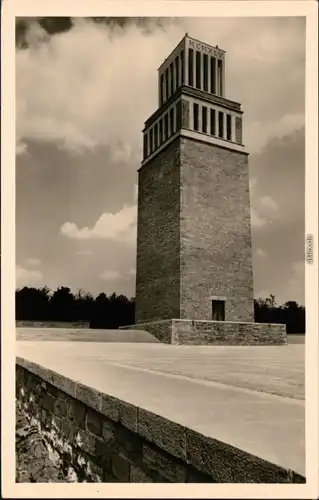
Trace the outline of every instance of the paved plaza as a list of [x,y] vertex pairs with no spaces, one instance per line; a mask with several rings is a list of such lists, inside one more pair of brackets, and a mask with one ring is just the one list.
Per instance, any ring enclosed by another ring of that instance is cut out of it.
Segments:
[[[301,474],[305,475],[305,453],[304,449],[305,419],[304,390],[304,345],[242,347],[218,346],[177,346],[154,343],[77,342],[40,340],[39,332],[33,333],[38,340],[21,340],[25,335],[19,329],[16,354],[84,384],[159,414],[167,418],[277,464],[292,469]],[[47,330],[43,334],[47,340],[50,334]]]

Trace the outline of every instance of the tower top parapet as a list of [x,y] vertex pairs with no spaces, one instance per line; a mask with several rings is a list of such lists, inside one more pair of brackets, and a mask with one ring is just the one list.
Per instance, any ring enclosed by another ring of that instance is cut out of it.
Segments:
[[206,142],[237,151],[245,151],[242,139],[242,113],[240,104],[225,98],[225,76],[226,52],[217,45],[213,46],[191,37],[187,33],[158,68],[158,107],[146,121],[143,132],[144,136],[143,164],[147,163],[178,135],[189,136],[197,140]]
[[186,33],[184,37],[164,60],[158,69],[158,81],[159,107],[182,85],[186,85],[203,91],[212,94],[220,96],[224,96],[225,86],[225,58],[226,52],[218,47],[200,41],[191,37]]
[[220,49],[218,45],[214,46],[200,41],[196,39],[191,37],[186,33],[182,40],[179,42],[169,55],[165,58],[163,62],[158,69],[159,72],[167,61],[172,59],[172,57],[175,53],[180,51],[178,49],[182,48],[187,49],[188,47],[205,53],[208,55],[214,56],[222,59],[225,53],[226,55],[226,51]]

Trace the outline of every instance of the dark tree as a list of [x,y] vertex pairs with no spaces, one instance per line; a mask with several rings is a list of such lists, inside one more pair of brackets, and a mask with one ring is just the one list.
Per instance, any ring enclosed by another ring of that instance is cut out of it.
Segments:
[[255,310],[255,321],[262,323],[273,323],[286,324],[287,333],[305,334],[305,307],[299,305],[294,301],[289,301],[282,305],[277,307],[275,297],[272,293],[269,298],[263,299],[257,299],[254,304]]
[[48,319],[50,307],[50,291],[46,286],[40,289],[25,287],[16,291],[16,319],[19,320],[44,320]]
[[110,329],[132,324],[134,324],[134,299],[129,299],[123,295],[118,296],[114,293],[108,298],[103,292],[95,299],[94,313],[90,325],[93,328],[106,328]]
[[76,320],[87,321],[91,321],[92,313],[94,305],[94,299],[91,294],[86,292],[81,288],[77,293],[74,298],[74,308],[75,316]]
[[295,301],[288,301],[282,307],[283,313],[284,311],[285,320],[287,327],[287,333],[305,333],[305,320],[306,322],[305,313],[305,309],[303,306],[299,306]]
[[70,288],[61,286],[53,294],[50,301],[50,315],[52,320],[59,321],[64,321],[66,322],[71,321],[75,321],[76,319],[75,297],[71,292]]

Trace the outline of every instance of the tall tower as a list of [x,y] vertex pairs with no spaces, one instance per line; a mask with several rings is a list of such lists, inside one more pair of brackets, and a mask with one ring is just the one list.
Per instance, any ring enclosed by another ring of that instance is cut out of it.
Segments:
[[225,75],[226,53],[217,46],[213,47],[186,35],[158,69],[158,109],[145,121],[143,159],[139,170],[136,299],[136,323],[155,321],[173,318],[196,320],[211,320],[253,322],[253,288],[248,156],[242,140],[242,114],[241,105],[225,97]]
[[286,327],[282,324],[254,323],[253,285],[248,157],[243,144],[241,104],[225,98],[225,51],[194,39],[186,35],[160,67],[158,71],[158,109],[147,119],[143,132],[144,139],[143,158],[138,174],[138,216],[136,294],[136,322],[133,328],[145,329],[163,342],[179,344],[200,344],[249,345],[258,344],[287,345]]

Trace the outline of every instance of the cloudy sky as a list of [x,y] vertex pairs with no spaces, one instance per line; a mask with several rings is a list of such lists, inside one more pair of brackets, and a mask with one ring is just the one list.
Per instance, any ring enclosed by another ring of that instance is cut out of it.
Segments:
[[157,107],[157,68],[186,32],[193,37],[226,50],[226,96],[242,103],[244,113],[244,141],[250,154],[250,166],[255,297],[262,297],[274,293],[279,304],[289,299],[304,303],[304,187],[305,22],[303,18],[273,18],[181,18],[107,19],[33,18],[17,20],[16,75],[16,242],[17,286],[69,286],[75,291],[81,287],[95,295],[101,292],[135,295],[136,223],[137,170],[140,166],[143,122]]

